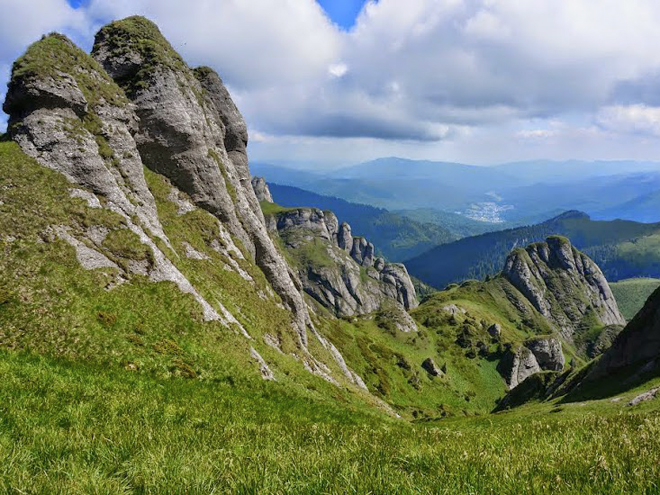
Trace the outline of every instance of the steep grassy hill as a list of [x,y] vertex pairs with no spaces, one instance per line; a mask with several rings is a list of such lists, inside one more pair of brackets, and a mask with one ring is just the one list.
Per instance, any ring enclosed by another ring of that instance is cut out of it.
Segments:
[[629,320],[641,309],[648,298],[660,285],[660,279],[644,278],[635,278],[631,279],[627,279],[612,283],[610,285],[621,311],[625,318]]
[[[78,261],[76,249],[53,233],[54,224],[74,236],[107,229],[102,252],[121,268],[151,257],[149,251],[123,227],[122,217],[102,208],[91,208],[84,200],[70,197],[70,185],[61,174],[42,167],[22,153],[15,143],[0,143],[0,225],[2,254],[0,268],[5,275],[0,286],[0,348],[24,355],[43,355],[65,366],[95,373],[101,366],[110,373],[134,375],[140,380],[188,380],[205,384],[226,383],[250,389],[260,375],[260,363],[249,352],[253,346],[268,364],[278,384],[298,400],[332,402],[341,407],[385,411],[378,399],[385,401],[405,418],[449,416],[489,412],[506,391],[492,355],[477,354],[476,340],[466,349],[454,343],[463,326],[441,310],[435,320],[429,316],[437,311],[433,303],[414,314],[420,325],[420,332],[403,333],[393,328],[387,310],[360,318],[338,319],[314,316],[315,325],[342,353],[350,367],[362,378],[373,396],[353,387],[338,387],[307,371],[294,356],[298,351],[291,334],[289,314],[273,300],[262,296],[267,290],[263,274],[243,257],[234,260],[254,281],[226,269],[223,257],[208,246],[208,239],[217,235],[217,224],[211,215],[197,208],[180,215],[179,206],[171,200],[172,187],[164,177],[146,170],[148,184],[157,204],[159,217],[172,244],[171,256],[210,301],[220,300],[252,338],[245,339],[238,328],[230,330],[217,321],[204,322],[200,304],[170,282],[155,282],[137,274],[124,281],[121,269],[105,267],[85,271]],[[449,369],[445,377],[432,377],[420,366],[429,356]],[[340,377],[336,364],[316,340],[310,339],[311,349]],[[489,312],[480,309],[463,317],[476,324],[483,335]],[[284,353],[266,344],[267,334],[274,337]],[[499,346],[491,345],[488,352],[494,354]],[[198,254],[191,257],[179,254],[191,251]],[[515,324],[501,321],[508,329]]]
[[473,278],[480,279],[498,273],[508,253],[515,247],[542,240],[551,235],[561,235],[569,238],[576,247],[590,256],[600,267],[608,280],[614,281],[626,278],[660,276],[660,224],[647,224],[623,220],[603,221],[591,220],[589,216],[580,212],[567,212],[559,216],[539,224],[500,231],[467,238],[437,247],[417,257],[407,261],[406,265],[412,275],[437,288],[442,288],[450,283]]
[[435,246],[457,240],[458,236],[442,226],[428,222],[419,222],[388,211],[384,209],[350,202],[335,197],[325,196],[294,187],[275,184],[269,184],[270,190],[276,203],[286,207],[303,206],[310,206],[333,211],[340,221],[348,222],[352,226],[354,235],[366,237],[375,244],[379,252],[387,259],[391,261],[402,261],[422,253]]

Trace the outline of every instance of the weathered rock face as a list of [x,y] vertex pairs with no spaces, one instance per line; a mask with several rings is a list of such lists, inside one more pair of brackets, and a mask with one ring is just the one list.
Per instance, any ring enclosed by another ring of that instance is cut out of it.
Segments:
[[532,351],[524,347],[520,347],[517,351],[508,353],[499,364],[500,371],[510,389],[513,389],[530,376],[541,371],[542,371]]
[[[99,247],[108,232],[97,232],[90,226],[83,241],[70,235],[66,227],[54,225],[43,234],[59,238],[71,244],[85,269],[104,267],[118,271],[116,285],[127,282],[133,275],[148,276],[153,282],[170,281],[199,301],[205,320],[219,320],[224,326],[251,340],[251,335],[218,298],[208,301],[178,268],[178,259],[210,260],[186,241],[174,247],[162,228],[154,199],[145,180],[144,165],[167,178],[172,185],[168,200],[178,207],[176,215],[183,215],[200,207],[217,217],[216,229],[209,229],[208,247],[222,256],[224,267],[251,283],[256,280],[237,263],[255,261],[274,290],[254,288],[257,296],[291,312],[293,335],[299,350],[294,355],[310,371],[338,384],[330,368],[307,350],[308,328],[349,381],[364,389],[362,379],[349,369],[339,351],[313,328],[297,275],[286,263],[269,236],[261,209],[252,187],[246,154],[247,134],[246,125],[217,74],[206,67],[192,71],[174,51],[153,23],[138,16],[109,24],[97,34],[92,58],[63,36],[54,33],[33,44],[15,64],[3,109],[10,114],[9,135],[26,153],[45,166],[63,173],[75,186],[70,195],[86,200],[91,208],[109,208],[125,219],[118,229],[127,229],[135,242],[148,248],[144,261],[129,260],[122,267],[91,247]],[[273,378],[266,364],[258,360],[265,378]],[[161,241],[168,247],[168,255],[159,246]],[[336,221],[327,223],[336,234]]]
[[546,242],[532,244],[525,249],[518,249],[511,253],[506,262],[503,274],[532,304],[540,313],[554,323],[563,337],[571,342],[575,332],[583,321],[589,319],[603,325],[623,325],[625,321],[618,308],[608,283],[597,265],[585,255],[574,248],[566,238],[555,236],[548,238]]
[[535,339],[528,342],[514,351],[508,351],[498,365],[498,369],[505,379],[510,389],[513,389],[529,377],[534,374],[544,370],[561,371],[564,367],[565,363],[565,359],[563,355],[561,343],[556,338],[545,338],[541,339]]
[[[417,306],[415,289],[404,265],[387,263],[381,258],[376,258],[374,246],[363,238],[352,238],[350,226],[345,222],[340,225],[333,213],[313,208],[298,208],[267,216],[266,222],[270,230],[281,238],[285,245],[300,262],[299,273],[305,291],[315,300],[338,316],[348,316],[366,314],[378,310],[385,301],[394,301],[407,310]],[[411,318],[402,323],[402,330],[407,331],[412,327],[416,328]]]
[[[90,189],[92,193],[76,189],[72,193],[103,206],[97,197],[103,198],[104,206],[123,216],[127,228],[144,244],[149,247],[153,255],[151,262],[143,266],[133,265],[132,272],[149,276],[152,281],[172,281],[184,292],[192,294],[201,305],[207,320],[220,320],[227,325],[238,327],[243,334],[248,335],[233,316],[218,302],[217,311],[196,289],[154,242],[153,237],[159,237],[169,248],[170,242],[164,233],[158,217],[154,199],[146,184],[142,163],[133,134],[138,127],[138,121],[133,108],[121,90],[94,60],[63,36],[54,34],[46,37],[31,46],[23,57],[16,62],[3,108],[10,116],[10,135],[25,152],[45,166],[61,172],[74,184]],[[57,235],[73,245],[80,255],[83,244],[60,231]]]
[[162,36],[155,25],[142,18],[130,18],[107,25],[97,34],[92,54],[131,99],[138,117],[134,137],[143,163],[152,170],[169,178],[176,187],[190,195],[195,204],[215,215],[253,258],[285,305],[292,312],[302,344],[306,345],[307,338],[306,329],[310,321],[304,301],[295,284],[295,278],[268,236],[257,198],[252,188],[246,155],[247,133],[245,123],[217,74],[207,67],[192,71]]
[[564,368],[565,362],[561,344],[557,339],[551,338],[545,339],[537,339],[527,343],[526,347],[532,352],[542,370],[560,371]]
[[[32,45],[26,54],[15,63],[3,110],[10,115],[9,127],[12,138],[28,154],[44,165],[63,173],[71,182],[88,188],[106,199],[108,207],[127,216],[137,215],[145,226],[156,236],[164,237],[157,215],[154,199],[145,182],[139,155],[131,133],[137,126],[137,118],[124,94],[93,60],[64,36],[53,34]],[[43,64],[44,54],[52,54],[47,59],[53,65]]]
[[340,248],[348,252],[352,252],[353,244],[353,240],[351,228],[349,224],[343,221],[339,228],[338,237],[338,244]]
[[585,381],[590,381],[616,373],[625,369],[633,373],[639,373],[652,372],[660,367],[660,289],[657,289],[649,298],[642,309],[615,339],[611,347],[603,354],[590,371]]
[[251,182],[252,186],[258,201],[265,201],[270,203],[274,203],[271,193],[267,184],[263,177],[257,177],[253,177]]

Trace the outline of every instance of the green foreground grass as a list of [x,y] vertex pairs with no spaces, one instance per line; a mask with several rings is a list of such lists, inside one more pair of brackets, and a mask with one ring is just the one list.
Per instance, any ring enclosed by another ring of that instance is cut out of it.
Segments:
[[373,416],[294,396],[276,384],[256,383],[247,388],[229,383],[154,378],[129,372],[58,361],[4,351],[0,355],[0,491],[8,493],[255,493],[386,493],[657,493],[660,476],[660,413],[653,402],[634,407],[624,405],[632,391],[621,400],[561,405],[537,404],[510,413],[415,424]]

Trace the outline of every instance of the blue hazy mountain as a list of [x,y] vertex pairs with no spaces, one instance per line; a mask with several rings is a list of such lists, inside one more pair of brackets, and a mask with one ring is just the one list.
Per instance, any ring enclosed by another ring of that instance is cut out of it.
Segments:
[[648,162],[581,162],[577,161],[555,162],[543,161],[511,163],[487,167],[447,162],[420,161],[397,158],[383,158],[332,171],[317,172],[270,165],[252,164],[253,171],[269,182],[292,186],[357,203],[366,204],[394,211],[427,209],[456,214],[475,220],[499,224],[506,226],[538,223],[568,210],[584,211],[598,219],[622,218],[638,221],[660,221],[660,209],[656,218],[653,213],[654,196],[660,189],[660,164]]

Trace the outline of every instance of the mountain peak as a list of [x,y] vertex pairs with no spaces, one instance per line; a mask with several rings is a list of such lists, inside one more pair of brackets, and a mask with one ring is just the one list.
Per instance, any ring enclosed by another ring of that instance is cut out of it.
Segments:
[[581,219],[590,220],[591,218],[587,213],[577,210],[569,210],[551,219],[550,222],[554,221],[572,219]]
[[507,258],[503,273],[504,277],[522,293],[540,313],[555,324],[564,338],[571,341],[583,322],[597,320],[603,325],[624,325],[625,321],[619,310],[611,290],[599,267],[588,257],[573,247],[569,239],[561,236],[549,236],[545,242],[538,242],[531,244],[524,249],[516,249]]

